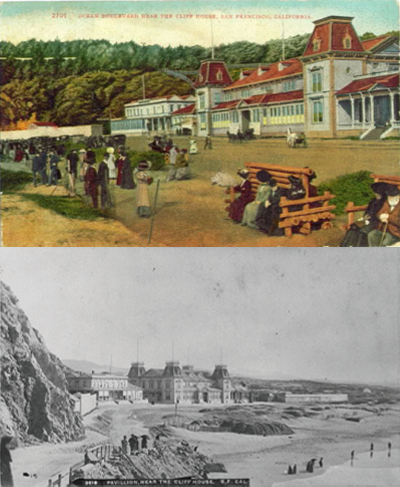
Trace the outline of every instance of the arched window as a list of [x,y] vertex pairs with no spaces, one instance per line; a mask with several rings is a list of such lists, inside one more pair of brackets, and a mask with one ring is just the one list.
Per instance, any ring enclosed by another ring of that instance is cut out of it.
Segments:
[[222,81],[223,77],[222,71],[219,69],[216,74],[216,77],[217,81]]
[[313,47],[313,51],[315,52],[320,50],[321,44],[321,39],[319,38],[314,38],[313,42],[312,40]]
[[351,49],[351,36],[347,33],[345,37],[343,39],[343,47],[346,49]]

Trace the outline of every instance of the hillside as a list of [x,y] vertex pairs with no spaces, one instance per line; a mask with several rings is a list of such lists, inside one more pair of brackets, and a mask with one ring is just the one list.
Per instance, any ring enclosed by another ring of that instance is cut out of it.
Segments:
[[1,342],[0,347],[1,357],[0,361],[1,369],[1,405],[0,434],[6,433],[17,437],[24,442],[31,443],[37,440],[53,442],[59,442],[79,439],[84,436],[84,429],[80,416],[74,412],[72,399],[67,390],[65,374],[60,360],[47,349],[43,339],[37,330],[32,327],[27,316],[18,305],[18,300],[8,286],[1,282]]

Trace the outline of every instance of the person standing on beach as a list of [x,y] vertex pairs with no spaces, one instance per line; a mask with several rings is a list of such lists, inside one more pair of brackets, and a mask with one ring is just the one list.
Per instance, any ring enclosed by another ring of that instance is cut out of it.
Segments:
[[3,436],[1,439],[1,456],[0,460],[1,460],[0,466],[1,470],[1,487],[14,487],[11,466],[12,460],[9,448],[9,445],[14,438],[10,436]]
[[124,453],[127,453],[128,449],[128,443],[127,438],[125,435],[121,441],[121,446]]

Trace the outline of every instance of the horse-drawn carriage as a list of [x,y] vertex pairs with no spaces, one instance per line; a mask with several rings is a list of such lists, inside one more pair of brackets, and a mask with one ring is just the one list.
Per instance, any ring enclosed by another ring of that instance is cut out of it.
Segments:
[[244,132],[244,133],[239,130],[236,134],[230,133],[229,130],[227,131],[228,141],[232,143],[240,142],[241,143],[248,140],[253,140],[256,138],[254,134],[254,129],[249,129]]

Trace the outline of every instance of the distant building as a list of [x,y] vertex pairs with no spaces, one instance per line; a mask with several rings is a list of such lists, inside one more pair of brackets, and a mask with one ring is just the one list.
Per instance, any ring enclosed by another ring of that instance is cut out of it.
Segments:
[[193,103],[175,111],[171,114],[172,124],[172,133],[179,135],[197,135],[197,118],[195,110],[195,104]]
[[312,403],[316,402],[327,403],[333,403],[348,402],[348,395],[346,394],[296,394],[286,393],[285,398],[285,403]]
[[105,373],[101,374],[85,374],[75,375],[67,375],[68,387],[69,392],[73,394],[78,393],[89,393],[96,394],[98,401],[115,400],[128,400],[136,402],[143,400],[143,392],[141,388],[130,383],[126,376],[114,375]]
[[125,114],[125,118],[111,120],[111,130],[112,134],[120,134],[144,135],[150,133],[172,133],[172,113],[178,110],[194,103],[195,99],[194,95],[177,96],[179,95],[168,95],[164,96],[140,100],[131,102],[124,105]]
[[233,384],[226,365],[216,365],[213,373],[210,378],[206,377],[202,372],[195,371],[193,365],[180,366],[179,362],[176,361],[166,362],[164,369],[150,369],[146,371],[143,362],[132,363],[128,376],[131,383],[143,389],[144,398],[156,403],[231,403],[248,401],[249,394],[244,386],[239,384]]
[[49,122],[33,122],[28,126],[28,130],[32,129],[41,128],[58,128],[58,127],[55,123]]

